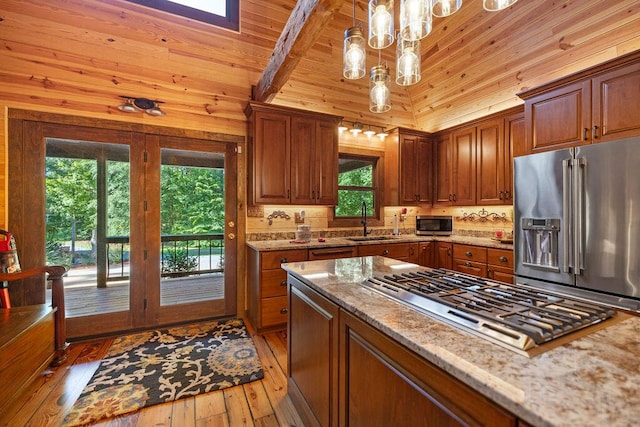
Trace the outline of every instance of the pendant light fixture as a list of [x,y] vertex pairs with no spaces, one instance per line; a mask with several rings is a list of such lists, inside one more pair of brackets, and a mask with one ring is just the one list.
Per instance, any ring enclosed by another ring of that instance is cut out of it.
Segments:
[[403,86],[409,86],[417,83],[421,80],[420,40],[412,41],[398,36],[396,58],[396,84]]
[[389,83],[389,68],[385,65],[378,65],[371,68],[370,75],[370,111],[374,113],[382,113],[391,110]]
[[343,63],[343,76],[348,79],[359,79],[365,76],[365,61],[366,57],[365,50],[365,41],[362,28],[356,26],[355,17],[355,0],[353,2],[353,26],[347,29],[344,36]]
[[370,0],[368,8],[369,12],[369,22],[368,43],[371,48],[378,49],[383,49],[391,45],[394,40],[394,4],[393,0]]
[[500,11],[516,3],[518,0],[483,0],[483,8],[488,11]]
[[462,0],[433,0],[432,8],[432,12],[433,16],[440,17],[446,17],[451,15],[459,10],[462,6]]
[[432,0],[402,0],[400,10],[400,37],[412,41],[421,39],[427,36],[432,31],[432,11],[431,4]]

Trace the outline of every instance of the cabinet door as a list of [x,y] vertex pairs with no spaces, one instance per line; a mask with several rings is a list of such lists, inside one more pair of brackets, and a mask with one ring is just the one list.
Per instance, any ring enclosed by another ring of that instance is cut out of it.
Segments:
[[451,180],[452,174],[452,163],[451,134],[446,132],[435,141],[434,177],[435,182],[434,187],[434,205],[451,205],[453,197]]
[[435,267],[438,268],[453,269],[452,243],[441,242],[437,242],[436,250],[435,255]]
[[436,242],[420,242],[418,245],[419,250],[418,253],[419,255],[418,264],[427,267],[436,268],[435,261],[435,250]]
[[524,154],[525,146],[525,127],[524,112],[511,115],[504,119],[505,143],[505,185],[506,199],[504,203],[513,204],[513,157]]
[[441,369],[422,358],[348,313],[340,311],[340,395],[341,402],[340,426],[371,426],[515,426],[517,421],[515,417]]
[[589,131],[591,124],[591,85],[589,80],[585,82],[578,82],[535,96],[525,101],[526,141],[529,153],[546,151],[580,145],[589,143],[590,138]]
[[487,278],[498,281],[513,284],[514,282],[514,274],[512,269],[507,269],[499,267],[488,265],[487,268]]
[[400,134],[399,148],[400,176],[400,204],[416,204],[419,198],[418,192],[417,181],[419,171],[417,167],[418,163],[416,156],[418,151],[419,137],[415,135],[408,135]]
[[452,138],[453,170],[452,182],[453,194],[453,205],[474,205],[476,200],[476,127],[469,127],[453,132]]
[[316,185],[314,190],[312,190],[312,196],[315,204],[330,205],[336,205],[338,202],[338,163],[339,149],[337,124],[333,121],[321,120],[317,120],[315,144],[315,168],[314,172]]
[[338,377],[338,320],[339,307],[295,279],[289,276],[289,311],[287,373],[289,378],[288,385],[288,392],[294,403],[305,403],[296,405],[305,420],[305,425],[337,426],[338,412],[338,395],[337,391]]
[[315,170],[317,159],[315,156],[316,120],[304,117],[293,117],[291,120],[291,164],[291,204],[314,204],[315,188],[317,186],[315,178]]
[[468,261],[461,259],[453,259],[453,270],[472,275],[480,277],[487,277],[487,267],[486,263],[482,263],[478,262]]
[[420,137],[417,142],[415,158],[417,162],[416,173],[416,180],[417,186],[416,190],[418,203],[423,204],[431,204],[433,200],[433,143],[431,139]]
[[290,119],[289,115],[261,112],[255,112],[255,133],[253,145],[253,190],[255,203],[270,204],[288,204],[290,200],[290,127]]
[[478,125],[477,130],[477,205],[496,205],[505,203],[506,199],[505,172],[505,144],[503,136],[503,119],[497,119]]
[[603,142],[621,138],[626,138],[640,135],[640,63],[635,63],[619,69],[602,74],[592,79],[592,89],[593,93],[592,106],[593,115],[592,138],[593,142]]

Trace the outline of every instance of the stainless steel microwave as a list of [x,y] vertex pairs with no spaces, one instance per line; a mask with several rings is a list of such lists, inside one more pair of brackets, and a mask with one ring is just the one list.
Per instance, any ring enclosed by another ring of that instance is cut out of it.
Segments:
[[416,235],[451,235],[453,230],[453,220],[452,216],[430,216],[420,215],[416,217]]

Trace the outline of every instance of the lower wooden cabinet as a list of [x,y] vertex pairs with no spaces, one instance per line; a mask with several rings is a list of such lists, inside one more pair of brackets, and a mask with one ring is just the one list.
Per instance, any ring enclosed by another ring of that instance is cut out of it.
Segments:
[[494,280],[509,283],[514,283],[514,277],[513,251],[503,249],[487,248],[487,278]]
[[436,249],[434,255],[435,258],[434,263],[434,268],[438,268],[453,269],[453,244],[446,242],[436,242]]
[[383,256],[403,261],[412,262],[416,261],[417,253],[417,243],[386,243],[384,244],[362,245],[358,246],[358,256]]
[[516,426],[517,418],[463,383],[354,316],[342,310],[338,306],[293,277],[289,276],[289,303],[288,392],[305,425],[312,426],[445,426],[463,425]]
[[513,251],[504,249],[482,247],[470,245],[458,244],[453,244],[453,270],[480,277],[484,277],[501,282],[513,283],[514,278],[513,261]]

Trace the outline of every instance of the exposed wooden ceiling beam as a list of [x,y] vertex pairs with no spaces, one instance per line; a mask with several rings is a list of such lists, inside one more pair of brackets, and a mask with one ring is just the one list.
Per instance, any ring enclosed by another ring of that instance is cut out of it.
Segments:
[[253,99],[260,102],[270,102],[286,82],[301,59],[316,41],[318,37],[334,14],[338,12],[345,0],[298,0],[276,44],[268,64],[262,74],[253,94]]

